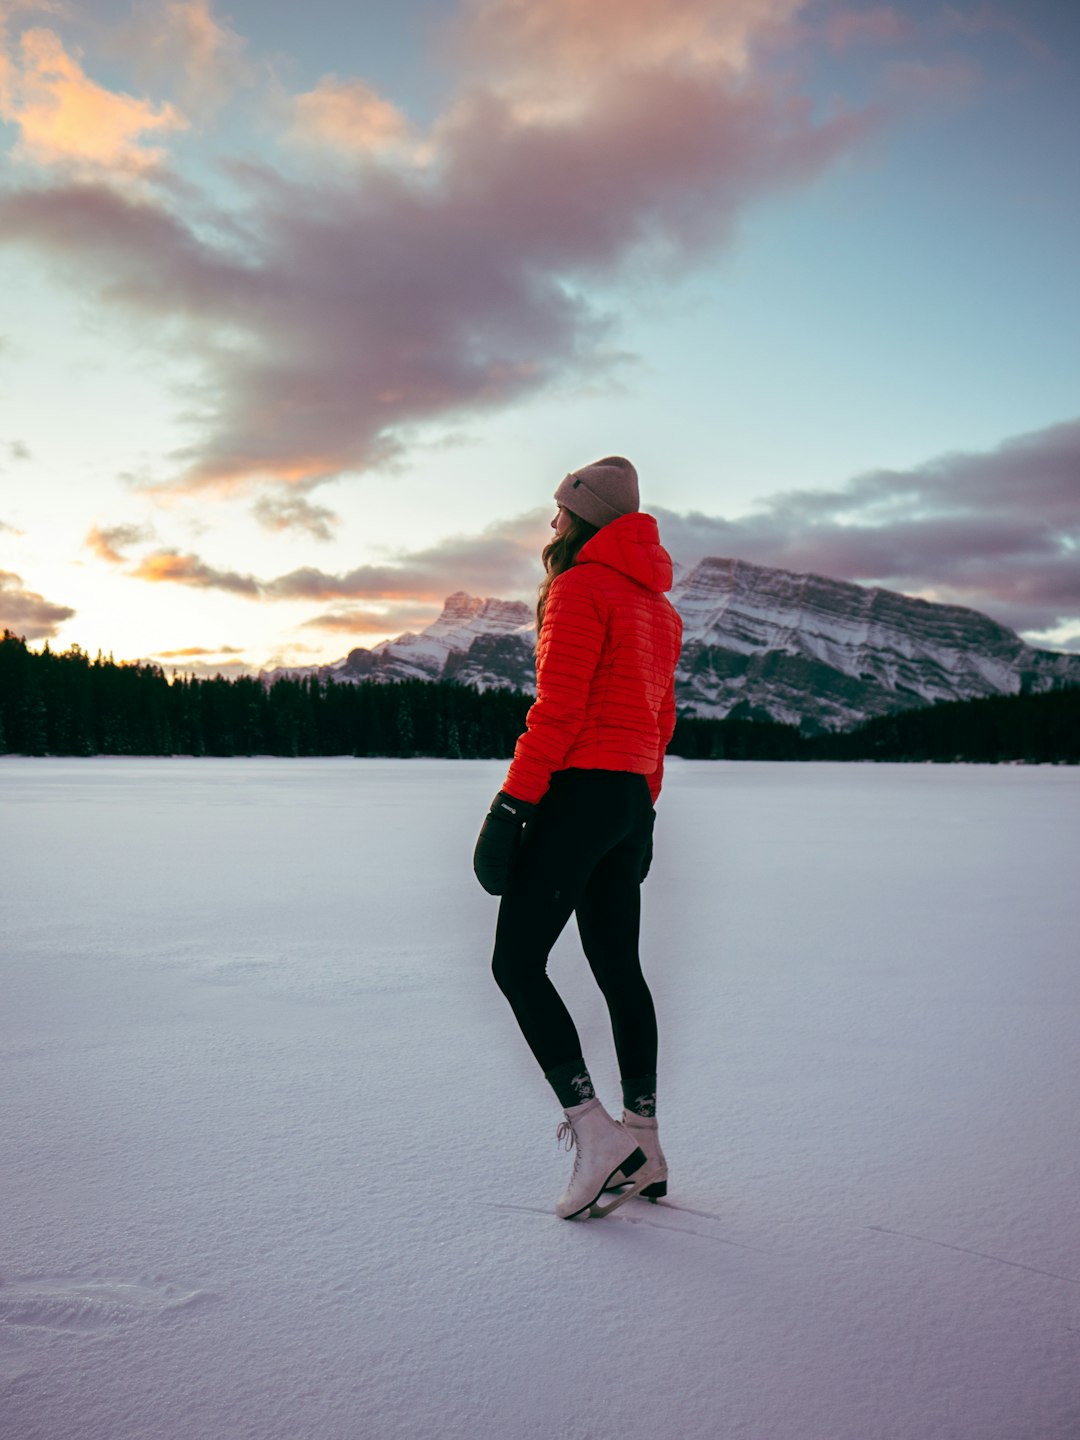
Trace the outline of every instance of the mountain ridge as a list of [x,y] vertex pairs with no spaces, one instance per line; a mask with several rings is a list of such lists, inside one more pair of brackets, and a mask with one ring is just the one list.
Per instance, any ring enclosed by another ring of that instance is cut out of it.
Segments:
[[[806,572],[796,572],[729,557],[709,557],[680,574],[669,596],[684,622],[683,652],[675,679],[679,711],[704,717],[767,719],[798,725],[808,733],[846,728],[863,720],[945,700],[1034,692],[1080,681],[1080,656],[1036,649],[981,611]],[[357,647],[331,665],[280,669],[265,674],[263,679],[313,674],[347,683],[404,679],[452,680],[478,688],[535,689],[533,611],[525,602],[476,597],[458,590],[448,597],[438,619],[418,634],[408,633],[369,648]]]

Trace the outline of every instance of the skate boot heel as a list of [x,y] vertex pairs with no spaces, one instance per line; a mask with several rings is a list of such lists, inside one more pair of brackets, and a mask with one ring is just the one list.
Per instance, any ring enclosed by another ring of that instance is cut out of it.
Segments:
[[[646,1162],[645,1152],[638,1146],[633,1152],[618,1168],[624,1177],[628,1177],[636,1173]],[[611,1172],[614,1174],[619,1172]]]
[[[586,1215],[601,1219],[634,1195],[644,1186],[663,1178],[648,1164],[647,1151],[636,1143],[637,1137],[629,1133],[606,1112],[599,1100],[594,1097],[578,1106],[567,1108],[566,1118],[557,1131],[557,1136],[575,1150],[575,1162],[568,1187],[556,1204],[556,1214],[564,1220]],[[597,1203],[616,1174],[627,1176],[624,1190],[604,1206]]]
[[[646,1175],[639,1177],[639,1181],[645,1182],[637,1193],[653,1202],[667,1195],[668,1167],[659,1142],[657,1120],[653,1117],[645,1117],[623,1110],[622,1126],[629,1140],[636,1140],[645,1154],[648,1167]],[[605,1188],[609,1192],[622,1186],[633,1185],[630,1175],[623,1170],[608,1178]]]

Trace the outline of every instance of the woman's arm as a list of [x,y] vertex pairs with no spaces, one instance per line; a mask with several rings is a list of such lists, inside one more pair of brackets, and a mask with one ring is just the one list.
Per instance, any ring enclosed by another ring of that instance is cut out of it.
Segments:
[[547,791],[552,773],[560,768],[584,722],[590,684],[600,657],[606,631],[606,619],[600,600],[582,580],[581,573],[572,569],[556,577],[549,589],[537,655],[537,699],[526,716],[526,730],[520,737],[502,790],[512,796],[535,804]]
[[664,766],[664,756],[673,734],[676,720],[676,711],[674,693],[674,675],[672,675],[665,698],[658,715],[659,751],[657,765],[653,772],[647,777],[652,801],[655,805],[662,786]]

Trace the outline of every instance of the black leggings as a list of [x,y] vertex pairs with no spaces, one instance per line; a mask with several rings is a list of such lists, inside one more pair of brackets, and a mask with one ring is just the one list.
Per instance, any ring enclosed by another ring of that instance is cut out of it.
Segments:
[[494,978],[510,1003],[523,1034],[545,1074],[583,1054],[575,1024],[545,971],[550,950],[574,911],[585,955],[609,1007],[621,1076],[638,1077],[656,1073],[657,1032],[654,1005],[639,961],[640,874],[654,814],[645,776],[627,772],[570,769],[556,773],[531,822],[499,909],[493,965]]

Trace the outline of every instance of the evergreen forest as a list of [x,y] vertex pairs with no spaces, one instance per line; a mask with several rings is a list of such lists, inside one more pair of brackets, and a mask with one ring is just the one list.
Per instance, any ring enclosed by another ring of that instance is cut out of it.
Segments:
[[[0,752],[34,756],[149,755],[231,756],[236,755],[509,758],[533,698],[519,691],[478,691],[455,683],[413,680],[343,684],[315,676],[278,679],[268,686],[255,677],[201,679],[167,674],[156,665],[91,658],[76,646],[63,653],[30,650],[25,641],[6,630],[0,640]],[[680,716],[669,754],[697,759],[1080,763],[1080,687],[1042,693],[944,703],[874,719],[848,731],[807,737],[793,726],[761,721]]]

